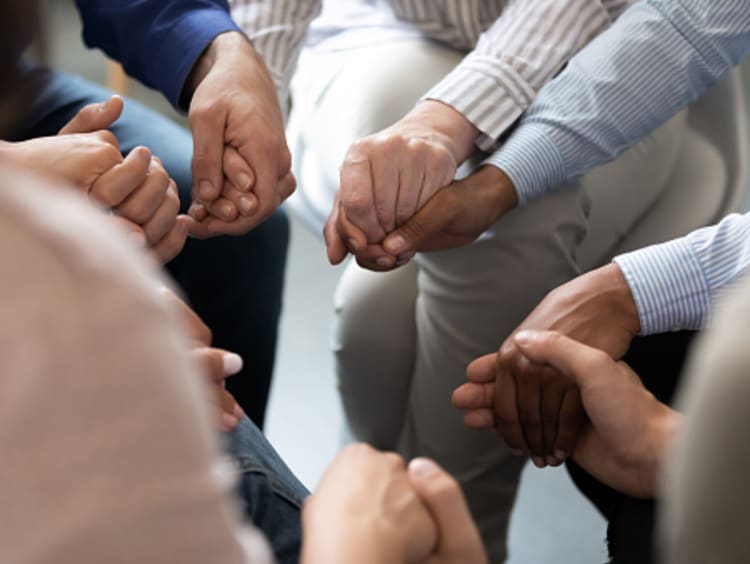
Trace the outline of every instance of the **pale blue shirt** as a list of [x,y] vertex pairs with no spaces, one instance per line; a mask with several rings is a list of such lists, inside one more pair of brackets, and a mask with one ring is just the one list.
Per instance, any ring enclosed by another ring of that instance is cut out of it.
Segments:
[[[486,161],[506,172],[515,184],[521,205],[538,196],[613,159],[705,92],[709,87],[726,75],[750,49],[750,0],[643,0],[624,13],[616,23],[572,59],[565,70],[542,90],[507,143]],[[750,214],[734,214],[713,227],[701,229],[679,239],[614,258],[625,274],[638,310],[643,334],[704,327],[717,294],[750,270]]]

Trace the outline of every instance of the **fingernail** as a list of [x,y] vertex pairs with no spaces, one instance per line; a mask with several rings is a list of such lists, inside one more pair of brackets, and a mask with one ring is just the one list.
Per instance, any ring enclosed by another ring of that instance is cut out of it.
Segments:
[[207,180],[202,180],[199,185],[198,195],[201,199],[205,200],[209,200],[213,199],[213,188],[211,182]]
[[235,406],[233,412],[234,416],[240,421],[246,417],[246,415],[244,411],[239,404],[235,404]]
[[222,412],[221,421],[222,424],[226,429],[231,430],[235,428],[239,424],[239,420],[233,415],[229,414],[225,412]]
[[239,197],[239,206],[242,213],[248,215],[252,212],[254,205],[252,200],[248,198],[244,197]]
[[188,210],[188,215],[195,218],[199,220],[203,219],[204,208],[202,204],[195,202],[193,202]]
[[531,458],[534,465],[538,468],[543,468],[546,466],[546,462],[544,458],[536,456],[535,456]]
[[558,460],[563,461],[567,459],[569,454],[565,451],[560,449],[556,449],[554,452],[554,455]]
[[353,238],[348,238],[347,241],[348,247],[352,250],[356,251],[360,250],[360,246],[357,240]]
[[386,249],[390,252],[394,254],[398,254],[402,253],[406,246],[406,240],[400,235],[394,235],[388,239],[385,243]]
[[562,460],[556,458],[556,457],[552,456],[548,456],[547,455],[546,460],[547,465],[554,467],[560,466],[562,464]]
[[140,248],[145,247],[147,242],[144,234],[140,232],[136,231],[129,233],[128,237],[131,242],[135,245]]
[[251,183],[251,179],[248,174],[244,173],[245,172],[241,172],[237,175],[236,179],[238,187],[241,191],[245,191],[249,189]]
[[220,213],[225,217],[229,217],[232,215],[233,209],[232,211],[232,206],[229,204],[223,204],[220,208]]
[[417,478],[424,479],[431,477],[440,471],[439,467],[433,460],[426,458],[414,458],[409,465],[409,472]]
[[383,256],[376,259],[376,262],[379,266],[384,267],[389,267],[393,265],[395,260],[391,257],[387,257]]
[[228,376],[236,374],[242,369],[243,365],[243,359],[238,355],[234,353],[227,353],[223,355],[223,366],[224,374]]
[[520,449],[510,449],[511,453],[515,456],[520,457],[524,455],[524,451]]

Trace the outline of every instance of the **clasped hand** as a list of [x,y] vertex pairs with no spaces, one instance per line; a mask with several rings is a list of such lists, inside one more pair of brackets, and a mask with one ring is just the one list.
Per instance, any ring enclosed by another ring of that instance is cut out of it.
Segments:
[[516,454],[529,454],[537,467],[561,464],[574,450],[586,420],[577,383],[570,375],[550,364],[532,362],[519,345],[515,335],[525,330],[540,330],[555,331],[600,350],[615,359],[622,357],[640,328],[637,312],[628,286],[618,266],[613,263],[579,277],[550,292],[495,353],[477,359],[466,368],[469,383],[456,390],[453,400],[456,406],[465,411],[466,426],[494,428]]
[[419,103],[412,112],[388,129],[357,141],[349,150],[340,169],[340,187],[324,230],[329,262],[337,265],[351,252],[362,267],[378,271],[389,270],[405,264],[419,251],[443,249],[468,244],[484,231],[504,212],[515,204],[514,191],[502,172],[492,167],[485,167],[467,180],[453,182],[458,166],[473,152],[478,130],[459,112],[437,101],[427,100]]
[[242,235],[267,219],[295,190],[296,182],[291,171],[291,156],[286,143],[281,109],[274,84],[264,63],[247,38],[234,31],[217,37],[195,66],[187,85],[188,115],[194,142],[193,173],[193,204],[188,213],[197,221],[191,228],[191,236],[205,238],[220,235]]
[[190,220],[187,216],[179,216],[179,199],[175,182],[169,177],[160,160],[144,147],[135,148],[126,158],[121,155],[117,138],[107,129],[117,121],[123,109],[123,99],[115,95],[107,101],[86,106],[55,136],[37,138],[17,143],[3,143],[2,148],[8,159],[30,169],[64,182],[76,188],[98,205],[111,212],[115,221],[128,232],[139,245],[148,247],[159,262],[167,262],[180,252],[187,236]]

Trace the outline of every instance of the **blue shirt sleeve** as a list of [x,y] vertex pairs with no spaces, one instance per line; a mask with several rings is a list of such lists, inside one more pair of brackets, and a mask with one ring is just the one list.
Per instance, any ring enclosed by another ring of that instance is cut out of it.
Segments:
[[612,160],[698,97],[730,71],[750,48],[750,0],[643,0],[626,11],[609,30],[600,35],[575,57],[560,75],[541,90],[527,114],[506,144],[486,162],[505,171],[515,184],[521,204],[594,168]]
[[177,106],[184,85],[195,63],[202,53],[216,36],[227,31],[239,31],[230,14],[226,0],[75,0],[83,21],[83,37],[87,46],[100,48],[110,57],[121,62],[127,73],[145,84],[162,92],[173,105]]

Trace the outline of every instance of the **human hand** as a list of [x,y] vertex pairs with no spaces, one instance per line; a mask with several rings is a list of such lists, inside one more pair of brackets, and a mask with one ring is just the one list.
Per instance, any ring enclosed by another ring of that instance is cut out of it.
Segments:
[[357,562],[363,564],[388,562],[401,564],[424,562],[437,546],[437,531],[433,518],[410,483],[403,460],[396,454],[379,453],[364,443],[346,447],[327,469],[316,490],[304,504],[302,514],[304,537],[301,562],[305,564],[320,562],[328,564]]
[[220,430],[227,432],[235,428],[244,417],[245,413],[230,393],[225,390],[225,379],[237,373],[242,369],[243,363],[242,358],[237,354],[210,346],[212,341],[212,334],[210,329],[194,311],[171,290],[163,286],[159,291],[161,296],[178,315],[182,326],[190,341],[190,353],[211,386],[212,393],[211,402],[216,414],[217,424]]
[[[342,213],[328,219],[329,258],[335,263],[344,260],[340,250],[331,247],[342,247],[353,235],[341,224],[336,224],[335,219],[345,217],[355,227],[363,244],[379,244],[386,235],[402,225],[436,193],[451,183],[458,167],[472,152],[479,132],[473,124],[459,112],[447,105],[433,100],[426,100],[417,104],[414,109],[391,127],[357,141],[348,150],[340,170],[340,186],[338,204]],[[391,266],[380,260],[380,266]]]
[[101,175],[123,160],[116,137],[106,129],[119,118],[124,104],[120,97],[114,97],[104,103],[91,105],[84,108],[55,136],[41,137],[19,142],[0,142],[0,152],[10,160],[25,168],[51,177],[77,188],[87,194],[95,182]]
[[435,551],[425,560],[425,564],[482,564],[488,561],[478,530],[473,520],[459,485],[453,478],[433,461],[425,458],[418,458],[411,461],[408,467],[409,480],[422,501],[432,514],[438,529],[438,542]]
[[[198,223],[193,229],[194,236],[203,238],[223,234],[239,235],[245,233],[269,217],[294,189],[295,183],[290,181],[291,157],[286,143],[282,114],[274,84],[260,56],[242,33],[230,32],[217,36],[196,64],[188,80],[183,98],[189,100],[188,116],[194,140],[193,173],[194,184],[193,199],[203,207],[193,210]],[[207,218],[212,213],[217,215],[213,221]]]
[[514,339],[521,352],[533,363],[551,366],[572,380],[579,387],[584,408],[590,421],[573,452],[574,460],[596,478],[617,490],[635,497],[646,498],[654,497],[661,467],[669,451],[669,447],[680,428],[681,416],[666,405],[660,402],[645,388],[637,375],[625,363],[613,360],[609,354],[575,341],[556,332],[538,331],[521,331],[515,335]]
[[[179,216],[179,199],[176,183],[169,177],[160,160],[151,154],[147,148],[140,147],[133,150],[123,162],[117,164],[98,178],[91,187],[90,194],[93,199],[114,212],[119,223],[136,235],[133,240],[142,239],[144,245],[150,248],[157,261],[166,263],[182,251],[192,221],[186,216]],[[109,100],[84,107],[57,135],[91,132],[109,127],[120,117],[123,107],[123,99],[113,95]]]
[[517,204],[517,195],[513,184],[504,172],[492,166],[484,166],[467,178],[453,182],[433,196],[414,216],[390,234],[378,245],[369,244],[364,234],[351,223],[341,206],[335,206],[324,231],[330,260],[334,265],[342,261],[349,251],[356,256],[361,266],[374,270],[389,270],[404,264],[419,251],[424,252],[453,248],[469,244],[485,231],[500,217]]
[[[494,427],[516,454],[530,453],[536,466],[558,465],[572,452],[584,420],[577,385],[563,374],[548,366],[534,365],[520,352],[512,334],[502,345],[496,355],[488,355],[474,361],[467,369],[468,383],[456,390],[453,397],[454,404],[465,412],[465,423],[472,427]],[[615,359],[624,355],[632,339],[639,332],[639,320],[630,290],[618,266],[613,263],[576,278],[549,293],[517,329],[555,330],[606,352]]]

